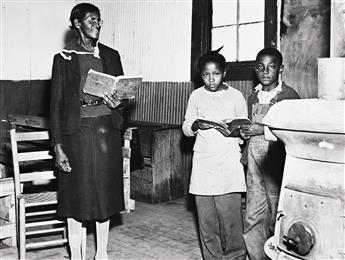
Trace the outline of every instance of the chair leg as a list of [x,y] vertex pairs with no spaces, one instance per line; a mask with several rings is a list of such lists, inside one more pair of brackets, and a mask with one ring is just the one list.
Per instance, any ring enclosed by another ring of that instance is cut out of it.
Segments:
[[67,223],[65,223],[66,226],[64,227],[63,234],[62,235],[64,239],[68,239],[67,231],[67,227],[66,228],[67,225]]
[[26,240],[25,219],[25,202],[24,198],[19,198],[19,202],[18,200],[19,206],[19,229],[19,259],[26,259]]

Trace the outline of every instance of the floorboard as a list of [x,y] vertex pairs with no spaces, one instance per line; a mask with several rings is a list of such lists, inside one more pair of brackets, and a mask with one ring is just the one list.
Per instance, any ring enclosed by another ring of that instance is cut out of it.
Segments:
[[[136,211],[112,218],[108,248],[109,259],[143,260],[150,259],[164,260],[167,259],[182,260],[187,259],[202,259],[199,244],[197,226],[194,206],[190,197],[189,197],[165,203],[155,204],[151,204],[140,202],[136,202]],[[69,259],[68,252],[66,247],[59,247],[57,248],[46,249],[31,251],[27,251],[27,259],[40,259],[44,260],[53,259]],[[87,246],[87,259],[93,259],[95,252],[95,236],[93,226],[88,227]],[[2,260],[9,259],[16,259],[17,254],[15,248],[3,248],[0,252],[0,257]]]

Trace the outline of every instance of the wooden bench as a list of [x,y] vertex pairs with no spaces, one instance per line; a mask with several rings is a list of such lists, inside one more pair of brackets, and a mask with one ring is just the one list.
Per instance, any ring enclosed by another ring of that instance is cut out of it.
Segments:
[[168,201],[183,197],[187,193],[188,189],[189,179],[191,167],[191,163],[193,140],[184,137],[180,126],[171,126],[149,125],[141,123],[137,125],[137,132],[134,137],[139,139],[140,151],[141,154],[132,154],[132,160],[136,156],[142,156],[143,162],[143,166],[131,171],[131,197],[137,200],[152,203]]

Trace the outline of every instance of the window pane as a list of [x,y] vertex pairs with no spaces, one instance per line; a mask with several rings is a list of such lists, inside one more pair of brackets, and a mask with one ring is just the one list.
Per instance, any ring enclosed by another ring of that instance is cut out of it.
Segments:
[[241,25],[239,28],[239,61],[254,60],[255,60],[256,55],[263,47],[264,49],[264,22],[252,24],[245,25]]
[[213,10],[213,14],[212,19],[213,26],[218,26],[225,25],[236,24],[237,14],[237,0],[222,1],[218,0],[214,0],[213,2],[212,0]]
[[264,21],[264,12],[265,0],[240,0],[240,4],[239,11],[240,12],[239,17],[239,23],[243,23],[260,21]]
[[236,26],[228,26],[230,27],[226,27],[216,28],[212,29],[212,50],[218,49],[220,47],[224,45],[223,49],[219,52],[225,57],[226,61],[236,61]]

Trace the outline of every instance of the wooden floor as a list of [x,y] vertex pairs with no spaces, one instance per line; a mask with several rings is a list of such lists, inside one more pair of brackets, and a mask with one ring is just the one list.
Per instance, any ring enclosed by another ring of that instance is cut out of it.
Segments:
[[[170,202],[157,204],[152,204],[136,202],[136,210],[130,213],[119,216],[112,219],[112,226],[110,231],[108,249],[109,259],[129,259],[133,260],[142,259],[158,259],[162,260],[169,259],[179,260],[188,259],[202,259],[199,244],[194,206],[191,199],[189,197]],[[57,248],[46,249],[27,252],[27,259],[42,259],[46,260],[55,259],[67,259],[69,258],[66,246]],[[94,232],[90,226],[87,239],[87,259],[93,259],[95,252],[95,241]],[[17,255],[15,248],[5,248],[0,250],[0,260],[15,259]]]

